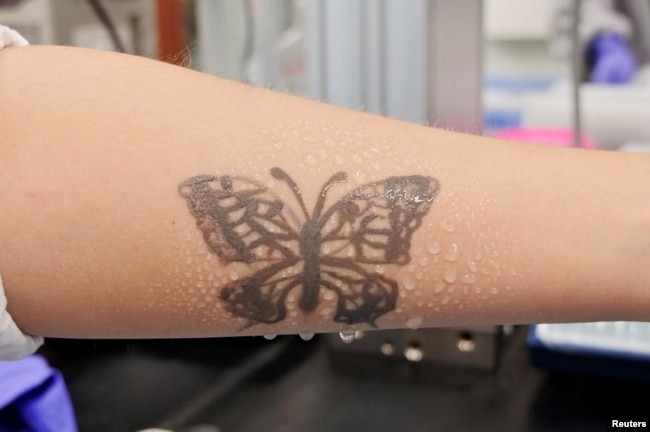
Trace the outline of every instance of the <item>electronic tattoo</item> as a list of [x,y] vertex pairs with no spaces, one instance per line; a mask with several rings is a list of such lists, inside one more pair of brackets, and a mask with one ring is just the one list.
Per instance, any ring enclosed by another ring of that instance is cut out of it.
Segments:
[[396,282],[372,271],[368,265],[391,264],[404,265],[410,261],[409,252],[412,234],[421,224],[440,188],[437,179],[418,175],[394,177],[359,187],[325,210],[326,195],[335,182],[346,182],[347,176],[342,172],[333,175],[323,186],[311,216],[304,203],[299,187],[288,174],[275,166],[270,175],[289,186],[302,212],[302,218],[264,186],[251,180],[235,176],[197,176],[181,183],[179,188],[211,251],[227,262],[269,262],[266,266],[247,277],[226,285],[219,294],[231,314],[248,319],[247,326],[259,323],[277,323],[287,316],[286,299],[291,290],[299,289],[298,306],[303,312],[312,312],[318,306],[321,289],[335,292],[336,304],[334,321],[347,324],[366,323],[374,327],[379,317],[395,309],[398,292]]

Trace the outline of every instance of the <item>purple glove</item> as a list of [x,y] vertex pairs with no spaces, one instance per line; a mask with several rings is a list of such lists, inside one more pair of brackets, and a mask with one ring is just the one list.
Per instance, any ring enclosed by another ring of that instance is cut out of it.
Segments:
[[0,431],[7,432],[22,432],[26,431],[43,432],[76,432],[77,428],[72,405],[66,388],[60,373],[49,366],[43,357],[32,355],[21,360],[0,362]]
[[590,82],[605,84],[624,84],[629,82],[633,78],[637,65],[634,55],[631,50],[627,41],[619,35],[612,33],[601,33],[593,39],[588,48],[587,53],[588,58],[593,67],[589,79]]

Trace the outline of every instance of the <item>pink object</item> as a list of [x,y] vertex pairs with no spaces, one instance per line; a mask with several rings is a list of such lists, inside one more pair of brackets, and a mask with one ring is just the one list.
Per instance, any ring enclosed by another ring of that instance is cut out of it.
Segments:
[[[493,136],[497,138],[514,141],[519,141],[556,147],[573,147],[573,131],[566,129],[532,129],[510,128],[497,131]],[[595,149],[597,144],[591,139],[583,134],[580,147],[587,149]]]

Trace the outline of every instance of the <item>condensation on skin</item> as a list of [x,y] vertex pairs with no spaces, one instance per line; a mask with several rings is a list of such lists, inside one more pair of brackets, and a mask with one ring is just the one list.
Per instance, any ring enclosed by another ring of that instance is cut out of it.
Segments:
[[[380,318],[379,323],[397,323],[403,327],[415,310],[426,321],[434,314],[443,315],[446,310],[466,304],[494,301],[517,289],[515,280],[524,272],[517,266],[505,266],[510,251],[501,237],[508,230],[504,227],[487,227],[482,214],[493,204],[487,195],[478,208],[468,208],[463,204],[460,191],[445,183],[446,175],[441,171],[442,190],[424,224],[415,234],[411,254],[414,260],[406,265],[367,266],[369,270],[398,281],[400,285],[396,311]],[[269,182],[268,170],[271,165],[281,166],[284,159],[289,158],[301,167],[293,171],[296,183],[302,184],[329,177],[338,169],[348,172],[348,184],[341,192],[358,185],[384,178],[389,175],[424,174],[436,177],[436,167],[421,164],[415,157],[405,156],[404,147],[394,145],[374,135],[346,130],[328,122],[308,124],[295,119],[292,125],[286,125],[259,138],[272,143],[273,150],[267,154],[244,150],[234,157],[235,166],[246,167],[245,175],[255,174],[256,179],[269,187],[278,186]],[[188,249],[192,264],[181,263],[174,272],[175,287],[169,295],[175,296],[179,311],[186,311],[188,315],[199,313],[210,322],[223,323],[224,328],[238,329],[246,323],[243,319],[233,317],[223,309],[219,296],[222,287],[233,280],[232,274],[236,272],[238,277],[251,273],[251,267],[235,263],[225,266],[207,251],[199,231],[193,225]],[[321,289],[319,306],[312,314],[288,316],[285,322],[270,326],[259,324],[250,329],[256,332],[273,334],[286,332],[310,322],[331,321],[336,309],[336,298]],[[201,276],[205,285],[215,290],[213,298],[200,300],[200,290],[196,285]],[[494,294],[489,289],[495,286],[502,286],[501,279],[507,276],[513,288]],[[454,267],[455,278],[444,278],[445,268]],[[196,265],[207,263],[209,268],[198,271]],[[476,195],[476,191],[466,187],[462,191]],[[305,193],[306,201],[312,199],[315,194]],[[197,306],[201,300],[205,304],[201,309]],[[477,180],[476,190],[482,190]]]
[[191,226],[184,232],[183,246],[178,250],[179,264],[175,268],[167,269],[165,282],[164,297],[159,292],[152,295],[152,302],[164,302],[164,309],[170,316],[169,320],[176,323],[181,331],[188,332],[188,327],[194,331],[203,331],[207,328],[212,327],[224,332],[234,333],[243,323],[233,321],[232,317],[224,310],[219,298],[219,294],[223,286],[231,281],[231,272],[236,271],[241,272],[245,269],[233,269],[224,267],[213,254],[209,252],[201,235],[195,227]]
[[[398,271],[401,282],[400,297],[402,312],[398,314],[402,323],[408,327],[408,320],[413,316],[422,316],[425,323],[443,320],[446,312],[480,309],[487,303],[504,302],[515,292],[522,273],[518,259],[512,253],[516,247],[512,242],[505,221],[500,227],[488,226],[484,216],[489,200],[474,209],[464,205],[461,198],[455,194],[447,192],[443,189],[437,198],[430,216],[424,222],[422,231],[427,234],[423,237],[414,239],[412,252],[413,262]],[[424,274],[423,279],[417,279],[419,289],[410,289],[414,274]]]

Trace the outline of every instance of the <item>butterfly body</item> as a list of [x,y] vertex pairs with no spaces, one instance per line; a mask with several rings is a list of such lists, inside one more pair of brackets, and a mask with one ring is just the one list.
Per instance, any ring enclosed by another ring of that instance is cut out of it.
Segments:
[[372,266],[387,264],[403,265],[410,261],[409,251],[412,234],[420,225],[439,189],[436,179],[423,176],[390,177],[379,182],[366,184],[352,191],[326,209],[324,204],[332,184],[346,182],[345,173],[336,173],[324,184],[311,215],[304,204],[300,190],[291,177],[279,168],[273,168],[270,174],[288,185],[300,207],[302,216],[262,185],[250,180],[232,176],[197,176],[180,184],[179,191],[185,199],[210,249],[226,262],[243,262],[252,265],[265,264],[250,276],[226,285],[220,292],[220,298],[232,314],[246,319],[249,325],[280,322],[287,317],[289,297],[293,291],[297,307],[305,313],[314,312],[321,301],[321,292],[334,292],[335,304],[334,321],[345,324],[366,323],[374,327],[377,318],[395,309],[398,291],[398,283],[372,270]]
[[320,289],[320,257],[321,239],[320,230],[317,224],[312,220],[308,220],[303,225],[300,234],[299,249],[300,255],[304,261],[302,275],[302,290],[299,301],[299,308],[305,312],[312,312],[318,306],[318,296]]

